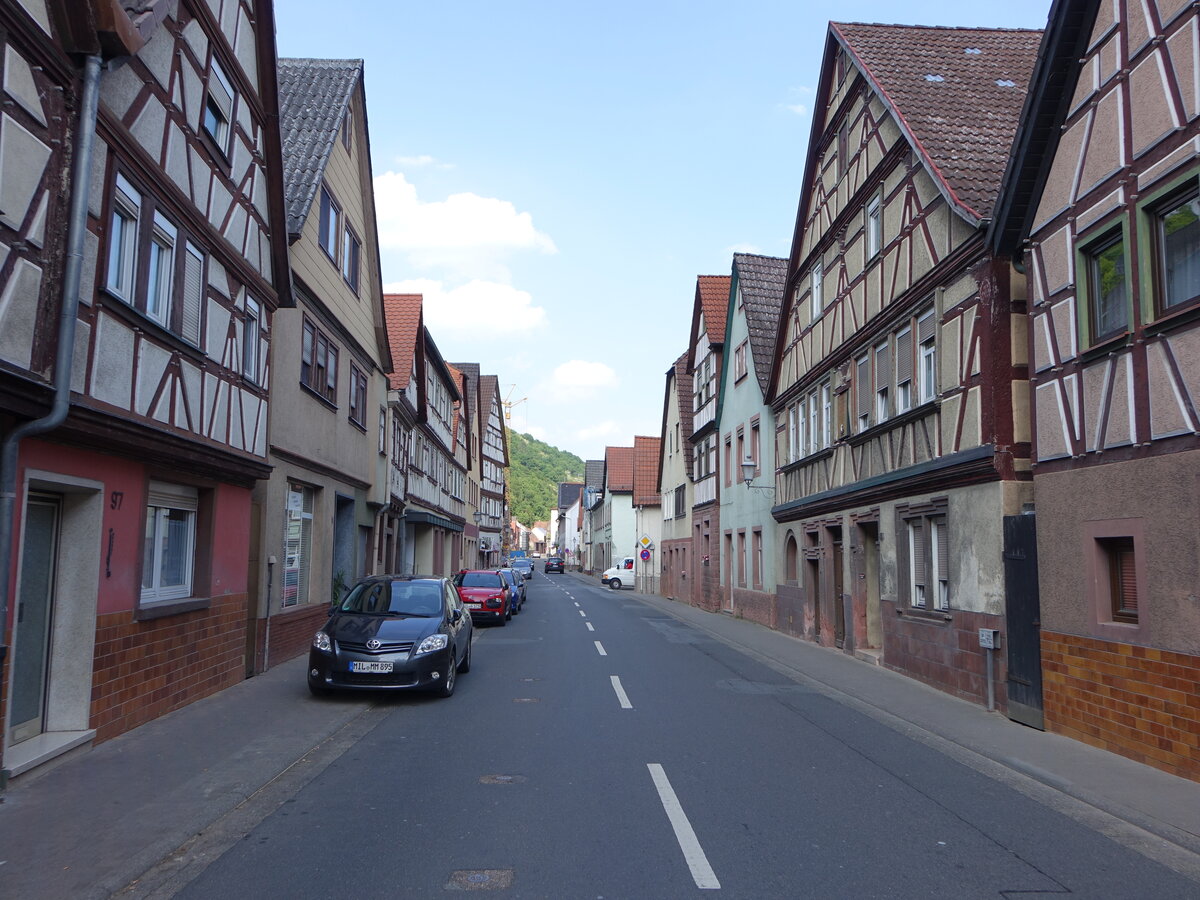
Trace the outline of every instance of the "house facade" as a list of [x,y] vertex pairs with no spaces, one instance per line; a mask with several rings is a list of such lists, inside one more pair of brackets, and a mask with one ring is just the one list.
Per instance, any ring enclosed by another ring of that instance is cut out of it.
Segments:
[[582,571],[586,574],[593,574],[604,570],[597,567],[603,553],[598,534],[599,517],[604,494],[605,472],[605,460],[586,460],[584,467],[584,488],[581,498],[581,561]]
[[691,511],[693,571],[691,578],[693,604],[709,610],[717,610],[724,606],[720,569],[720,514],[717,405],[721,376],[730,276],[699,276],[697,280],[689,340],[688,369],[692,379],[692,429],[687,436],[692,446],[693,507]]
[[634,436],[634,451],[633,496],[635,548],[634,585],[640,593],[658,593],[661,574],[662,510],[657,484],[660,461],[660,438],[651,436]]
[[660,570],[659,594],[686,603],[692,603],[691,585],[694,578],[691,531],[691,513],[694,495],[692,479],[693,454],[690,441],[692,402],[691,378],[685,351],[665,373],[662,432],[660,438],[660,459],[657,483],[662,513],[662,533],[658,556]]
[[[0,429],[3,433],[0,516],[0,646],[11,651],[1,667],[2,771],[17,775],[78,745],[108,739],[244,678],[250,592],[246,554],[253,528],[252,491],[268,474],[269,353],[276,311],[291,304],[276,105],[274,25],[271,2],[158,3],[138,12],[101,0],[69,3],[25,0],[0,6],[6,93],[0,126]],[[64,302],[78,315],[59,317]]]
[[[774,504],[775,420],[773,411],[763,400],[770,383],[770,369],[787,271],[787,259],[734,253],[724,343],[728,351],[727,364],[722,367],[717,410],[718,431],[722,437],[720,511],[722,538],[723,607],[731,613],[774,628],[776,575],[774,530],[770,510]],[[751,485],[744,482],[743,465],[748,460],[755,464]]]
[[609,447],[605,450],[603,492],[599,496],[594,512],[592,531],[593,539],[593,571],[602,572],[626,556],[632,555],[636,539],[633,503],[634,447]]
[[[778,425],[775,507],[783,580],[777,589],[779,626],[825,645],[877,657],[884,665],[978,703],[987,696],[987,657],[978,640],[979,629],[1004,630],[1008,587],[1003,554],[1004,518],[1019,515],[1032,498],[1025,392],[1027,388],[1024,277],[984,248],[984,229],[997,193],[1038,46],[1040,31],[830,24],[823,63],[768,397]],[[1016,648],[1000,659],[998,706],[1005,708],[1005,665]],[[965,135],[985,136],[967,148]]]
[[[1200,608],[1195,600],[1200,579],[1200,480],[1200,178],[1197,74],[1198,12],[1194,4],[1149,1],[1136,5],[1060,2],[1054,4],[992,233],[992,247],[1022,263],[1031,284],[1028,342],[1036,519],[1036,554],[1045,727],[1193,780],[1200,779]],[[1027,700],[1039,714],[1041,696]]]
[[372,187],[363,64],[360,60],[280,59],[278,71],[290,261],[295,307],[278,312],[273,320],[274,356],[268,460],[272,476],[255,488],[254,500],[259,526],[250,545],[255,612],[251,620],[249,674],[308,651],[313,633],[324,623],[330,603],[364,575],[378,570],[397,540],[398,530],[389,509],[387,375],[392,367],[382,316],[382,294]]

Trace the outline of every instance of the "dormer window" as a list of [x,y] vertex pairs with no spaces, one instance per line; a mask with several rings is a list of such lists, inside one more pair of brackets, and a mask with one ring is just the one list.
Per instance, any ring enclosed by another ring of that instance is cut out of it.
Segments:
[[230,124],[233,118],[233,108],[234,92],[230,82],[215,57],[211,63],[203,117],[203,127],[223,154],[228,155],[229,145]]

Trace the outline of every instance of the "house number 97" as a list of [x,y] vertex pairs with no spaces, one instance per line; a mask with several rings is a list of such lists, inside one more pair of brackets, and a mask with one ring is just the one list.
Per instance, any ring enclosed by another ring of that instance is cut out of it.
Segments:
[[113,491],[110,496],[110,510],[117,510],[121,509],[123,498],[123,492],[117,491]]

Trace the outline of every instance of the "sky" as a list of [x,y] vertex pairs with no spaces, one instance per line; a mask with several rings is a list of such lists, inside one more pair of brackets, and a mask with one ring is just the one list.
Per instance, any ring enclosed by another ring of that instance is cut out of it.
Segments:
[[697,275],[729,275],[734,251],[786,257],[791,243],[828,21],[1023,28],[1044,28],[1050,0],[955,5],[942,2],[676,2],[608,0],[604,3],[354,0],[333,6],[326,0],[276,0],[277,44],[280,57],[363,58],[383,281],[386,291],[423,293],[426,323],[446,360],[479,362],[484,372],[496,374],[511,411],[509,426],[587,459],[602,459],[605,445],[632,446],[634,435],[660,435],[666,371],[687,347]]

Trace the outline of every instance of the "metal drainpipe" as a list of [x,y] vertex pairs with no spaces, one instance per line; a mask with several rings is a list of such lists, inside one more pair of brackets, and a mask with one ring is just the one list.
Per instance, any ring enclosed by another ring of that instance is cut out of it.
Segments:
[[0,665],[4,662],[8,648],[4,641],[7,632],[12,564],[13,527],[15,515],[16,479],[19,445],[23,438],[47,432],[61,425],[69,412],[74,342],[88,210],[89,186],[95,140],[101,69],[101,56],[93,55],[85,58],[82,104],[72,167],[72,193],[69,211],[67,250],[63,279],[54,380],[55,395],[51,411],[44,417],[21,424],[6,435],[0,447]]

